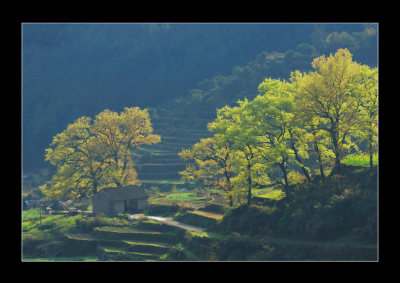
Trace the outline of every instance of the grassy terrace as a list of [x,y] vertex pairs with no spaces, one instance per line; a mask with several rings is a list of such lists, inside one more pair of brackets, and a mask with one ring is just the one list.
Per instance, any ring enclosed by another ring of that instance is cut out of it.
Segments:
[[76,256],[74,257],[51,257],[43,258],[39,257],[31,258],[24,258],[24,261],[29,262],[75,262],[73,261],[80,262],[95,262],[100,261],[100,260],[98,256]]
[[210,218],[217,220],[219,220],[223,218],[223,215],[215,213],[205,211],[193,210],[195,211],[191,211],[187,212],[190,213],[198,215],[205,217]]
[[186,192],[188,193],[173,193],[166,196],[167,199],[172,200],[189,201],[193,201],[205,199],[204,198],[203,196],[199,196],[198,194],[190,192]]
[[[344,164],[348,165],[359,166],[368,167],[369,165],[369,155],[365,154],[349,154],[351,155],[347,155],[341,162]],[[373,163],[375,166],[378,162],[378,155],[376,154],[377,155],[373,155]]]

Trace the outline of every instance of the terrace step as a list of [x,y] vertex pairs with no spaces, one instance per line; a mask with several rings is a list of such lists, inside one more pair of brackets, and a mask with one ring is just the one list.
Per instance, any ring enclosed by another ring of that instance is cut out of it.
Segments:
[[223,218],[223,214],[216,213],[207,211],[197,210],[193,210],[195,211],[188,211],[188,213],[190,213],[198,215],[203,217],[210,218],[217,220],[219,220]]
[[196,210],[192,210],[194,211],[186,211],[186,213],[178,217],[177,218],[178,221],[191,225],[193,225],[208,228],[216,224],[219,220],[223,218],[223,215],[221,214],[212,213],[204,211]]
[[147,231],[129,228],[119,227],[113,227],[105,226],[103,227],[98,227],[94,228],[93,236],[99,239],[104,240],[119,240],[144,241],[165,242],[172,242],[175,240],[174,233],[167,233]]
[[159,260],[162,254],[147,253],[141,252],[134,252],[119,248],[106,246],[100,246],[99,249],[110,256],[113,260],[119,260],[124,261],[122,260],[135,261],[155,260]]
[[67,238],[74,240],[82,240],[91,241],[95,241],[96,239],[89,235],[84,233],[74,233],[76,234],[71,234],[67,235]]
[[178,172],[156,173],[144,173],[138,172],[138,177],[141,181],[141,179],[148,180],[163,180],[174,179],[178,179],[181,177]]
[[128,251],[133,252],[149,253],[158,254],[164,254],[168,252],[172,246],[164,243],[141,242],[139,242],[123,241],[128,245]]
[[107,247],[115,249],[118,249],[130,252],[146,253],[159,254],[163,254],[167,253],[172,246],[166,243],[158,242],[133,241],[123,240],[98,240],[98,245],[101,247]]

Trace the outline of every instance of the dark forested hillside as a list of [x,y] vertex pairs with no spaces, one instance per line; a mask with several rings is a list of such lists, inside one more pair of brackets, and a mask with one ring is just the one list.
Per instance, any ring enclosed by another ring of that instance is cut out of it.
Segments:
[[[183,104],[170,103],[174,100],[200,97],[224,103],[240,96],[242,91],[258,84],[265,75],[284,77],[288,71],[308,65],[312,56],[332,52],[340,47],[348,47],[356,60],[365,64],[376,65],[376,30],[365,24],[238,24],[24,24],[22,53],[23,67],[22,77],[23,87],[23,167],[27,172],[44,166],[44,148],[48,146],[52,137],[77,118],[85,115],[91,117],[105,109],[118,111],[131,106],[162,108],[169,104],[167,110],[174,111]],[[212,83],[224,85],[225,91],[215,95],[210,90],[219,91]],[[254,76],[258,66],[264,68],[262,72]],[[196,96],[195,89],[200,89],[201,95]],[[228,92],[230,99],[223,98]]]

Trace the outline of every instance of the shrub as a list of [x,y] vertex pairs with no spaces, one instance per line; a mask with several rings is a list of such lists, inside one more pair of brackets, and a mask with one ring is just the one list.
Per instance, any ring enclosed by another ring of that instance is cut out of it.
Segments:
[[174,214],[180,210],[180,207],[176,204],[169,205],[159,204],[150,204],[146,210],[146,214],[155,215],[169,215]]
[[96,254],[98,250],[98,246],[97,241],[80,240],[72,239],[69,238],[65,240],[64,245],[61,251],[63,257],[64,256],[85,256],[92,255]]
[[249,237],[245,235],[243,236],[238,233],[234,233],[229,236],[226,242],[222,246],[220,252],[220,260],[241,260],[239,261],[247,260],[249,256],[260,251],[263,248],[261,244],[254,241]]
[[102,217],[98,215],[94,218],[88,219],[76,219],[77,230],[81,232],[87,233],[93,231],[94,227],[104,226],[108,225],[108,222],[105,217]]
[[199,208],[200,211],[206,211],[215,213],[224,214],[226,210],[226,207],[224,205],[214,204],[209,204],[202,208]]
[[22,211],[22,215],[23,221],[27,221],[35,219],[39,219],[40,215],[40,208],[30,208],[32,209]]

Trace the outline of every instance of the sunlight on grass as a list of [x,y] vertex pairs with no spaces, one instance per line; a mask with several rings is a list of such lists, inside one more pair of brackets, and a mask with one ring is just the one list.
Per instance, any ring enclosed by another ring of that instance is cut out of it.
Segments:
[[[370,158],[368,154],[349,154],[351,155],[347,155],[342,161],[342,163],[348,165],[361,166],[368,167],[369,165],[370,160],[368,159]],[[373,164],[376,165],[377,165],[378,160],[378,156],[376,153],[373,157]]]
[[285,193],[283,191],[279,190],[274,190],[263,194],[257,195],[257,197],[264,198],[279,200],[285,197]]
[[259,195],[264,194],[273,190],[274,190],[274,187],[268,187],[270,188],[256,189],[252,189],[252,194],[255,195]]
[[190,213],[195,214],[207,217],[216,219],[217,220],[222,219],[223,217],[223,215],[210,212],[203,211],[198,210],[187,212]]
[[32,208],[28,210],[23,210],[22,213],[22,217],[23,221],[28,221],[32,219],[39,218],[40,216],[40,208]]
[[190,235],[203,238],[204,237],[214,239],[222,240],[226,240],[227,238],[227,236],[220,234],[212,232],[204,231],[200,230],[197,230],[193,231],[187,231],[186,233],[190,234]]
[[176,200],[184,200],[188,201],[199,200],[203,199],[203,197],[198,196],[194,193],[175,193],[167,196],[167,199]]
[[92,257],[85,257],[79,256],[81,257],[57,257],[39,258],[29,258],[23,259],[23,261],[30,262],[45,262],[64,261],[86,261],[84,262],[91,261],[99,261],[99,258],[94,256]]

